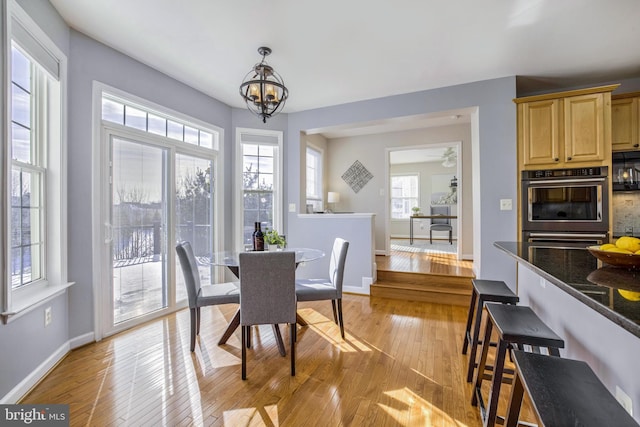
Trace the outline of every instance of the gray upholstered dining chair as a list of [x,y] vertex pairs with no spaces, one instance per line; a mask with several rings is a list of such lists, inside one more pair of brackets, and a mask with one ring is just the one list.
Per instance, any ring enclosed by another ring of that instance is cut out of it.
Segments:
[[246,352],[250,344],[250,326],[256,325],[288,323],[290,327],[290,342],[291,376],[295,376],[296,305],[295,280],[295,252],[244,252],[239,254],[240,292],[240,323],[242,330],[242,379],[246,380]]
[[239,303],[239,290],[237,282],[231,282],[208,285],[201,285],[197,262],[192,248],[190,242],[181,242],[175,247],[183,273],[187,290],[191,324],[190,327],[190,350],[194,352],[196,337],[200,331],[200,319],[201,315],[200,311],[201,307],[206,306],[233,303]]
[[[448,218],[432,218],[429,232],[430,234],[430,245],[432,242],[432,235],[433,231],[449,231],[449,241],[452,245],[452,231],[451,220]],[[439,215],[450,216],[450,206],[446,205],[434,206],[432,205],[430,208],[431,215]]]
[[296,293],[298,301],[310,301],[331,300],[334,318],[334,322],[340,326],[341,335],[344,340],[344,326],[342,306],[342,298],[343,278],[346,259],[349,242],[341,238],[335,238],[330,259],[329,274],[328,278],[311,279],[296,279]]

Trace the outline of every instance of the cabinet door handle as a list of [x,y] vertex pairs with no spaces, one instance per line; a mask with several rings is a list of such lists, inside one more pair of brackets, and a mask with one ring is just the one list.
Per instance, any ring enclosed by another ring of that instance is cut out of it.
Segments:
[[640,144],[634,144],[633,147],[638,148],[640,145]]
[[571,161],[572,159],[572,157],[567,157],[567,161]]
[[554,158],[554,161],[557,162],[559,161],[559,158]]

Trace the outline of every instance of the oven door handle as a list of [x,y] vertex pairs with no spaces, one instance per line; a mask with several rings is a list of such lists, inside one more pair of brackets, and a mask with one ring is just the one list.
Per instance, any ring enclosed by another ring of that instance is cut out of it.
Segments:
[[575,183],[579,184],[603,182],[607,179],[604,177],[600,177],[598,178],[592,178],[570,179],[566,179],[544,180],[535,180],[537,181],[529,180],[525,180],[523,181],[528,182],[528,186],[531,187],[544,186],[550,184],[571,184]]
[[581,238],[603,238],[607,237],[607,234],[599,234],[595,233],[591,234],[587,233],[538,233],[530,232],[528,237],[535,238],[546,238],[550,237],[555,238],[574,238],[572,239]]

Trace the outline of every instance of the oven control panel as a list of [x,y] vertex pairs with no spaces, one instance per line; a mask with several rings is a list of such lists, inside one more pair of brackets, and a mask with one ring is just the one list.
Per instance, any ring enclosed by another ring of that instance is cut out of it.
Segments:
[[552,178],[575,177],[600,177],[607,176],[607,167],[591,167],[587,168],[560,169],[540,170],[523,171],[523,179],[537,179]]

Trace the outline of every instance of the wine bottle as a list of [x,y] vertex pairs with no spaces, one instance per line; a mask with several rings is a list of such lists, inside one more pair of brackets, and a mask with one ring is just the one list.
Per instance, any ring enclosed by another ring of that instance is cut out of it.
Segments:
[[254,240],[255,244],[256,251],[264,251],[264,235],[261,229],[261,225],[259,221],[257,224],[257,231],[256,231]]
[[253,251],[255,251],[257,250],[256,243],[256,234],[258,230],[258,226],[259,224],[258,222],[254,222],[254,231],[252,234],[252,243]]

